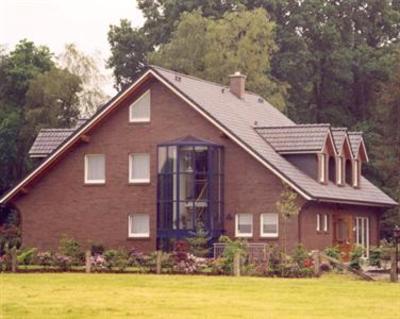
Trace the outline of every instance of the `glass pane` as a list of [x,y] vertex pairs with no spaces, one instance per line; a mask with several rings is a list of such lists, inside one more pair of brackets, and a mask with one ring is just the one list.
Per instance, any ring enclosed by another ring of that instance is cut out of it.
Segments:
[[194,181],[194,198],[196,201],[201,200],[207,200],[208,196],[208,188],[207,175],[201,174],[196,174],[196,177]]
[[208,170],[208,148],[206,147],[200,147],[198,146],[194,148],[195,156],[195,170],[200,173],[207,174]]
[[103,155],[88,155],[86,156],[87,166],[87,180],[90,181],[98,181],[105,180],[105,156]]
[[192,147],[182,147],[178,150],[180,150],[179,157],[179,167],[180,173],[192,173],[194,172],[193,149]]
[[193,174],[187,174],[181,173],[179,176],[179,199],[182,200],[195,200],[193,191],[194,189],[194,179]]
[[158,172],[161,173],[168,173],[170,172],[170,168],[168,167],[167,156],[167,147],[159,147],[158,150]]
[[266,234],[277,234],[278,228],[278,214],[274,214],[270,213],[271,214],[264,214],[262,215],[263,227],[263,233]]
[[132,164],[131,173],[131,179],[133,180],[146,181],[150,179],[150,159],[149,154],[134,154],[132,155],[131,166]]
[[263,230],[264,234],[276,234],[277,232],[277,225],[271,224],[264,224],[263,226]]
[[180,202],[179,204],[180,222],[179,227],[180,225],[180,229],[193,229],[193,202]]
[[136,101],[131,105],[131,120],[149,120],[150,118],[150,92],[146,92]]
[[202,225],[200,226],[205,227],[208,225],[207,214],[208,205],[207,202],[203,201],[197,201],[194,206],[195,218],[195,226]]
[[251,233],[252,231],[252,215],[250,214],[239,214],[238,217],[238,227],[239,233]]
[[136,214],[131,216],[132,225],[131,226],[131,230],[133,234],[148,234],[149,232],[149,215],[145,214]]

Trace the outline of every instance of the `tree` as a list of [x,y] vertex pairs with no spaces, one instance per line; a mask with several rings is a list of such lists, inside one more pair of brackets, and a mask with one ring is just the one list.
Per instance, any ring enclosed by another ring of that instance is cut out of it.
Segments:
[[291,189],[287,184],[283,184],[283,188],[279,199],[276,204],[277,210],[283,222],[283,234],[282,238],[283,244],[283,251],[286,256],[287,249],[287,245],[286,241],[287,237],[287,222],[293,217],[298,215],[301,209],[301,208],[298,204],[298,194]]
[[73,44],[66,44],[64,51],[58,58],[59,67],[67,69],[70,73],[79,77],[82,83],[82,89],[78,95],[79,99],[79,107],[81,115],[88,116],[93,115],[97,108],[108,98],[101,88],[107,78],[99,71],[99,61],[93,56],[86,55]]
[[111,26],[107,37],[111,47],[111,56],[107,62],[107,66],[113,69],[115,80],[115,88],[121,90],[131,83],[133,79],[139,75],[144,69],[147,61],[146,56],[152,50],[152,46],[143,30],[133,29],[130,22],[126,20],[121,20],[119,26],[113,25]]
[[79,94],[82,90],[82,81],[77,75],[71,74],[68,70],[64,69],[53,68],[51,70],[39,75],[31,81],[26,96],[27,119],[34,131],[37,132],[39,128],[46,127],[70,127],[74,125],[79,113],[80,103]]
[[280,109],[284,109],[284,86],[270,76],[270,56],[275,49],[274,36],[274,24],[270,22],[266,11],[262,9],[251,11],[244,11],[227,13],[220,19],[215,19],[202,17],[199,11],[184,14],[173,35],[170,42],[160,46],[159,50],[150,55],[150,62],[213,81],[227,84],[228,79],[227,75],[231,74],[238,70],[247,75],[247,88],[263,96]]

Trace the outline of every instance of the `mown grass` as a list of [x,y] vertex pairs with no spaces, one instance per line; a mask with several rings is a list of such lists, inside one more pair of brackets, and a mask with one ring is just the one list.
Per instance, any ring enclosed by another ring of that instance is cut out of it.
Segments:
[[0,274],[0,319],[19,318],[39,319],[48,318],[181,318],[187,319],[196,318],[256,318],[269,319],[276,318],[283,319],[297,318],[352,318],[395,319],[400,317],[400,285],[381,282],[364,282],[344,276],[330,275],[317,279],[277,279],[273,278],[185,276],[112,274]]

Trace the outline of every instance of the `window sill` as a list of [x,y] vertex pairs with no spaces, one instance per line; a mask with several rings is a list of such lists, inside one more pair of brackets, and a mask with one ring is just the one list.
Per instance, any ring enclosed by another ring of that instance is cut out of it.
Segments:
[[131,180],[127,183],[130,185],[147,185],[151,184],[150,180]]
[[84,186],[103,186],[107,183],[105,181],[103,182],[84,182]]
[[260,238],[267,239],[277,239],[280,237],[277,235],[260,235]]
[[147,124],[151,123],[150,119],[146,120],[131,120],[130,119],[129,124]]
[[235,237],[238,238],[252,238],[253,236],[253,234],[235,234]]
[[148,234],[140,234],[142,235],[137,235],[131,236],[133,235],[128,236],[128,240],[143,239],[150,239],[150,235]]

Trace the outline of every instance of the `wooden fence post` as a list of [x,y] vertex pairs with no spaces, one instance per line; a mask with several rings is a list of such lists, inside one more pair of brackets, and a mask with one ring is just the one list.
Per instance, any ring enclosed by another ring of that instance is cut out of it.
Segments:
[[89,250],[87,250],[85,254],[85,271],[86,273],[90,273],[91,271],[91,251]]
[[14,274],[17,270],[17,251],[16,247],[12,247],[11,250],[11,270]]
[[156,272],[157,274],[161,274],[162,264],[161,266],[162,262],[162,251],[158,250],[160,251],[157,251],[156,262]]
[[314,275],[317,277],[321,276],[320,275],[320,270],[321,258],[319,250],[317,250],[313,252],[312,255],[314,267]]
[[241,253],[239,252],[235,252],[233,262],[233,272],[234,276],[240,277],[240,269],[241,257]]
[[394,250],[391,253],[391,263],[390,280],[392,282],[397,282],[398,280],[398,266],[396,258],[396,254]]

